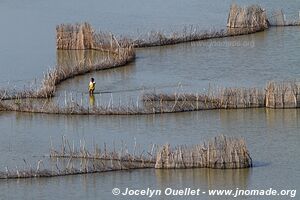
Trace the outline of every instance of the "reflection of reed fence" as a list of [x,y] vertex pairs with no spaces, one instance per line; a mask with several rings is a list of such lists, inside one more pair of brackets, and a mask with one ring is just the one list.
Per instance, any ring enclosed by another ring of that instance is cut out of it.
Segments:
[[252,167],[252,160],[248,151],[244,140],[240,138],[228,137],[222,135],[214,138],[203,145],[196,145],[189,147],[185,145],[172,148],[168,145],[164,145],[160,147],[157,145],[151,145],[148,150],[141,150],[139,145],[135,144],[131,154],[129,151],[127,145],[123,143],[119,147],[114,146],[110,151],[105,142],[102,149],[96,144],[93,150],[89,151],[85,145],[85,141],[81,141],[78,150],[76,147],[63,137],[60,149],[54,149],[51,144],[50,155],[51,161],[45,164],[43,160],[38,161],[35,168],[24,160],[26,166],[21,168],[16,167],[16,170],[11,170],[6,167],[5,172],[0,172],[0,179],[24,178],[61,176],[103,172],[110,171],[134,169],[153,168],[165,169],[176,168],[219,168],[224,169],[247,168]]
[[66,67],[72,68],[77,65],[81,64],[82,65],[95,65],[102,62],[103,60],[118,57],[114,54],[110,54],[109,52],[105,52],[94,50],[75,50],[77,51],[71,50],[57,50],[56,54],[57,66],[61,68],[68,68]]

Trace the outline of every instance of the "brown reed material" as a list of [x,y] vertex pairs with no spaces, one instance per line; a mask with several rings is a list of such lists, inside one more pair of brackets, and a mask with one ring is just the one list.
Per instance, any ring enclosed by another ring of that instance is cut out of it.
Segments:
[[228,169],[245,168],[252,167],[252,160],[247,149],[244,139],[229,137],[222,135],[213,139],[202,145],[195,145],[191,147],[187,147],[186,145],[176,146],[178,147],[172,148],[169,144],[162,146],[157,154],[157,158],[155,168],[165,168],[169,169],[176,168],[213,168]]
[[300,105],[300,83],[295,81],[290,81],[292,82],[269,82],[266,87],[266,107],[271,108],[298,108]]
[[56,48],[59,49],[76,49],[78,50],[93,49],[95,45],[94,42],[94,38],[93,36],[94,32],[90,24],[86,23],[82,23],[84,24],[74,24],[76,25],[66,24],[58,25],[56,28]]
[[259,6],[257,5],[253,5],[246,7],[240,7],[236,4],[232,4],[230,8],[230,10],[227,22],[227,27],[232,28],[254,28],[258,29],[263,30],[268,28],[268,22],[266,14],[266,11]]

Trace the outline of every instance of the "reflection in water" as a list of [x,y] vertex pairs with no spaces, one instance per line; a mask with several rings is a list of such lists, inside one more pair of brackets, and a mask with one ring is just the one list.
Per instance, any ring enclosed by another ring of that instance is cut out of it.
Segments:
[[[298,109],[276,109],[278,110],[270,109],[266,109],[266,120],[268,127],[273,128],[277,127],[278,125],[288,127],[298,127],[299,123],[299,115],[300,113]],[[278,114],[279,112],[280,114],[280,115]]]
[[68,67],[72,67],[79,64],[88,65],[92,65],[100,62],[104,59],[111,57],[113,55],[106,52],[91,50],[57,50],[56,57],[57,55],[57,65],[59,66]]
[[95,105],[95,98],[94,94],[90,94],[89,97],[89,103],[90,107],[94,107]]
[[248,188],[249,177],[251,174],[251,169],[240,169],[230,170],[210,169],[202,168],[198,169],[193,169],[159,170],[155,170],[156,177],[158,186],[163,189],[170,186],[170,183],[175,183],[178,188],[183,187],[187,187],[186,183],[189,182],[191,186],[200,188],[211,189],[221,188],[226,186],[231,188],[238,187],[241,189],[245,189]]

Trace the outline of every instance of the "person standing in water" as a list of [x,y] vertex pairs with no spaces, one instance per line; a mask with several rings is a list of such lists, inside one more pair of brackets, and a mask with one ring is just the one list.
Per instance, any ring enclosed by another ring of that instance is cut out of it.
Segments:
[[95,86],[96,84],[94,78],[91,78],[89,85],[89,94],[92,95],[94,94]]

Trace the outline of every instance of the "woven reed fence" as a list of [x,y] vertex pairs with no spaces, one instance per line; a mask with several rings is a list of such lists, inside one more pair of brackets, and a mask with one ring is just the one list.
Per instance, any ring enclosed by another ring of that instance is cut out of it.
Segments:
[[91,26],[87,23],[82,23],[84,24],[76,24],[74,25],[70,24],[66,24],[58,25],[56,28],[56,41],[57,49],[76,49],[80,50],[89,49],[93,49],[95,45],[94,36],[94,32]]
[[111,52],[112,53],[120,54],[123,49],[132,46],[130,39],[125,37],[117,39],[112,33],[96,32],[89,23],[86,22],[81,24],[61,24],[56,27],[56,48],[59,50],[91,50],[91,49]]
[[300,107],[300,83],[295,81],[291,81],[293,82],[270,82],[267,84],[266,91],[266,107],[271,108],[296,108]]
[[263,30],[268,28],[268,22],[266,13],[264,9],[257,5],[253,5],[246,7],[241,7],[236,4],[232,4],[230,8],[230,10],[227,22],[227,27],[232,28],[257,28]]
[[191,147],[188,147],[184,145],[173,148],[169,145],[162,146],[157,154],[155,168],[168,168],[166,169],[175,168],[217,168],[226,169],[245,168],[252,167],[252,160],[247,149],[245,142],[243,139],[228,137],[222,135],[214,138],[206,143],[199,145],[195,145]]

